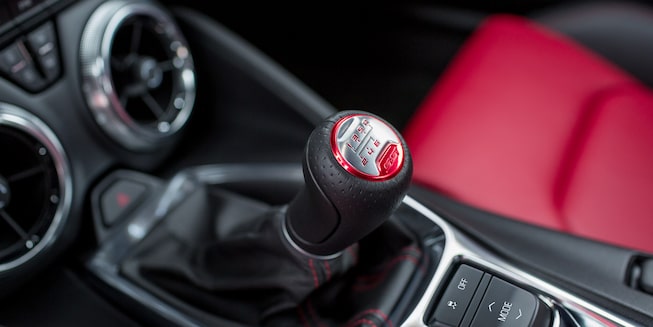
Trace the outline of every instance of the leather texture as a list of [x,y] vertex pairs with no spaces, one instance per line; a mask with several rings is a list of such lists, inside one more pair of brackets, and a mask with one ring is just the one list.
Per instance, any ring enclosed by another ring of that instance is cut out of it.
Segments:
[[246,327],[309,326],[394,326],[401,318],[406,305],[401,299],[414,289],[416,281],[422,280],[432,259],[430,252],[424,250],[415,232],[398,223],[392,217],[358,242],[344,250],[338,257],[318,258],[296,250],[287,242],[282,230],[282,220],[285,214],[285,206],[277,206],[227,190],[207,186],[199,189],[152,231],[122,263],[121,273],[130,280],[154,294],[204,326]]
[[653,253],[653,239],[649,236],[653,226],[653,145],[653,94],[640,82],[619,68],[571,40],[528,19],[509,15],[493,15],[483,23],[465,45],[403,131],[414,160],[414,182],[467,204],[525,222],[610,243]]

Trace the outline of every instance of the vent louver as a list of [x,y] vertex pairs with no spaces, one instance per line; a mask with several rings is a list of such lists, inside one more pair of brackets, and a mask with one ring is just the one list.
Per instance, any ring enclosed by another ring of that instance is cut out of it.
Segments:
[[183,35],[167,12],[150,2],[136,1],[114,1],[105,3],[96,9],[85,27],[80,48],[83,79],[82,88],[86,95],[87,103],[97,122],[110,137],[129,150],[138,151],[153,150],[176,134],[185,124],[191,112],[195,97],[195,75],[192,57]]
[[7,104],[0,104],[0,148],[4,150],[3,160],[0,160],[0,272],[20,266],[53,243],[60,233],[66,219],[71,197],[70,182],[67,162],[60,144],[48,127],[37,118],[23,110]]

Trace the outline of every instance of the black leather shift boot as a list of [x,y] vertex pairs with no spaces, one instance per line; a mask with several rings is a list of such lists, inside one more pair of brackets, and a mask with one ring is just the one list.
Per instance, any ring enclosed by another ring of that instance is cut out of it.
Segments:
[[151,232],[122,265],[122,273],[151,292],[169,302],[181,311],[208,325],[261,326],[339,326],[353,323],[357,326],[372,323],[377,326],[392,325],[392,313],[405,289],[422,263],[422,252],[406,231],[391,223],[387,223],[357,244],[331,259],[320,259],[306,255],[292,247],[285,239],[282,226],[284,207],[273,206],[224,190],[205,187],[194,193]]

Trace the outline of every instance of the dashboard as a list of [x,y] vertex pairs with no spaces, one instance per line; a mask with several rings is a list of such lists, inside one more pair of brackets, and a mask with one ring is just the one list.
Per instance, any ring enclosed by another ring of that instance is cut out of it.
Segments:
[[[129,114],[123,109],[132,107],[122,106],[121,112],[114,111],[110,102],[120,101],[112,90],[94,90],[93,74],[100,74],[97,79],[108,78],[96,67],[83,68],[85,61],[92,46],[87,44],[78,45],[81,35],[79,15],[66,10],[73,2],[48,1],[19,1],[7,3],[4,39],[2,54],[4,99],[2,113],[3,142],[11,159],[3,168],[3,183],[9,205],[3,209],[3,219],[11,227],[3,230],[3,240],[8,252],[4,255],[3,270],[20,270],[25,266],[45,264],[50,256],[48,252],[57,250],[59,241],[69,238],[79,221],[69,217],[79,216],[86,190],[90,188],[92,181],[109,167],[119,164],[134,164],[151,167],[164,157],[182,121],[186,119],[193,103],[194,90],[191,85],[182,85],[173,99],[156,99],[156,94],[151,97],[152,110],[168,110],[160,113],[163,117],[150,115],[140,119],[138,110],[144,111],[145,105]],[[171,103],[169,111],[167,101],[185,102],[177,108]],[[98,53],[91,61],[96,65],[96,58],[104,58]],[[181,83],[164,81],[176,87]],[[149,148],[141,144],[145,139],[148,144]],[[132,113],[137,120],[128,118]],[[87,37],[99,39],[101,35]],[[195,81],[192,75],[187,81]]]
[[[165,221],[178,221],[200,209],[190,201],[206,186],[233,191],[278,206],[288,203],[303,185],[301,164],[306,140],[316,124],[339,110],[253,44],[193,5],[145,0],[13,0],[0,2],[0,147],[3,151],[0,167],[0,326],[86,323],[101,326],[170,326],[247,325],[201,309],[148,281],[145,275],[132,268]],[[419,263],[401,287],[381,294],[396,302],[378,304],[389,308],[388,317],[362,318],[354,316],[328,322],[335,325],[349,321],[349,326],[653,326],[653,297],[636,282],[646,269],[647,255],[513,222],[463,205],[427,190],[412,186],[393,219],[424,248]],[[374,236],[368,242],[376,247]]]

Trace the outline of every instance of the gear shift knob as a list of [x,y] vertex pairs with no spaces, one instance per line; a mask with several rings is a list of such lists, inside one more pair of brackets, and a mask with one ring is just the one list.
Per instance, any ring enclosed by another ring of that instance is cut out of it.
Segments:
[[303,170],[305,185],[288,207],[286,215],[286,229],[291,240],[301,250],[317,256],[328,256],[338,253],[358,241],[385,221],[400,204],[406,193],[412,176],[412,161],[405,142],[398,131],[390,124],[376,115],[362,111],[342,111],[328,118],[313,130],[304,149]]

